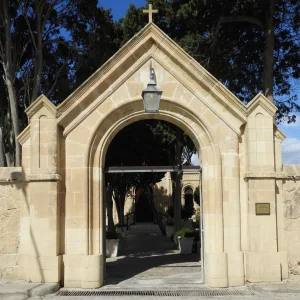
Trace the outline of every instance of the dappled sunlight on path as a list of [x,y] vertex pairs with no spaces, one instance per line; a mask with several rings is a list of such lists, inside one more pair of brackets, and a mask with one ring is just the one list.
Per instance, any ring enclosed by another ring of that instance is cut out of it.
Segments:
[[122,241],[122,248],[117,258],[108,258],[106,266],[106,284],[105,288],[145,289],[149,288],[154,289],[164,288],[168,289],[187,288],[197,288],[202,281],[201,276],[201,269],[199,261],[199,254],[185,255],[181,255],[169,237],[163,236],[157,231],[149,232],[137,231],[133,229],[125,235]]

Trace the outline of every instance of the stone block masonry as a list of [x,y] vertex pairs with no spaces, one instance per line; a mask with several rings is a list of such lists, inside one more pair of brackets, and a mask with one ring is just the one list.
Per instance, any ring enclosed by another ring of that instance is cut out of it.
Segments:
[[[28,127],[19,135],[18,140],[22,146],[22,169],[3,169],[0,184],[0,270],[1,277],[12,277],[36,283],[61,282],[65,287],[100,288],[105,280],[105,210],[104,173],[106,154],[112,140],[118,132],[131,123],[147,119],[157,119],[169,122],[179,127],[191,137],[201,158],[202,176],[204,240],[204,263],[205,283],[212,287],[242,286],[246,281],[255,282],[268,282],[279,281],[288,277],[288,260],[290,264],[290,274],[299,272],[300,235],[299,186],[299,166],[285,166],[282,171],[281,144],[285,136],[274,124],[277,108],[260,93],[246,106],[155,25],[150,22],[81,86],[57,107],[43,94],[26,109],[29,121]],[[163,91],[158,115],[145,113],[141,93],[148,83],[150,59],[156,72],[158,85]],[[270,208],[269,215],[258,215],[254,207],[260,203],[267,203]]]

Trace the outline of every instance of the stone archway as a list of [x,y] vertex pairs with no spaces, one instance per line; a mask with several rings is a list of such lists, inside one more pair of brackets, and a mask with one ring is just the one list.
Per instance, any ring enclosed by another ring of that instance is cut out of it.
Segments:
[[[221,156],[218,148],[213,143],[208,131],[204,126],[201,121],[196,119],[191,112],[177,104],[175,100],[171,102],[162,99],[160,114],[157,115],[145,114],[142,107],[142,103],[128,99],[126,106],[130,105],[137,113],[130,113],[119,120],[111,122],[111,118],[107,118],[100,123],[100,127],[96,131],[91,145],[99,145],[96,147],[90,147],[91,151],[88,155],[93,163],[89,169],[97,170],[101,173],[103,169],[106,151],[112,138],[125,126],[131,123],[145,118],[145,117],[165,120],[177,125],[190,135],[198,148],[202,158],[203,173],[208,177],[203,187],[204,197],[204,209],[206,230],[210,232],[205,236],[205,245],[206,257],[213,253],[214,258],[219,257],[217,261],[223,266],[223,270],[219,267],[219,277],[222,271],[224,275],[223,280],[223,286],[228,286],[227,267],[227,254],[224,252],[222,204],[221,165]],[[98,195],[88,202],[96,202],[100,201],[99,205],[101,206],[101,195],[98,199],[99,194],[102,189],[102,181],[99,182],[99,191],[95,191],[96,181],[90,177],[88,181],[90,185],[89,189],[94,191],[90,194]],[[214,286],[214,279],[207,276],[205,281]],[[211,265],[206,266],[207,269],[214,268],[215,259],[211,259],[212,261]],[[107,134],[103,135],[101,127],[110,129],[105,130]],[[192,128],[189,124],[191,119],[195,121]],[[168,112],[163,109],[164,105],[168,107]],[[97,247],[98,240],[93,247]],[[237,139],[235,134],[231,135]],[[133,102],[133,104],[128,104],[128,102]],[[235,252],[235,256],[240,250]],[[243,273],[241,277],[243,281]],[[97,216],[92,217],[97,219]],[[214,213],[211,213],[212,209]]]
[[[283,223],[277,211],[275,185],[280,180],[281,160],[280,143],[273,144],[275,134],[281,141],[284,137],[274,125],[276,107],[260,94],[246,106],[242,103],[168,37],[155,24],[149,24],[57,108],[43,95],[26,110],[31,123],[20,136],[23,152],[23,170],[28,182],[30,206],[22,218],[27,234],[21,236],[22,252],[21,279],[28,279],[34,282],[50,282],[63,280],[66,287],[96,288],[103,284],[104,224],[104,194],[103,171],[107,149],[114,136],[128,124],[144,119],[160,119],[170,122],[184,130],[191,138],[201,154],[203,173],[202,184],[203,188],[205,264],[205,283],[213,287],[222,287],[243,285],[245,281],[277,281],[286,276],[287,260],[283,245]],[[152,58],[158,84],[163,91],[159,114],[145,114],[142,104],[141,93],[148,82],[149,62]],[[270,205],[270,215],[260,216],[255,213],[255,204],[267,201]],[[29,256],[33,264],[24,263]],[[50,260],[52,268],[46,269]]]

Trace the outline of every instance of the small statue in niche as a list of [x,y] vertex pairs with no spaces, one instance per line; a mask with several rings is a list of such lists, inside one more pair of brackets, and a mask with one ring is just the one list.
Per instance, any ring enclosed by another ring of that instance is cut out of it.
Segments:
[[150,84],[157,84],[156,75],[154,70],[152,66],[152,60],[150,63]]

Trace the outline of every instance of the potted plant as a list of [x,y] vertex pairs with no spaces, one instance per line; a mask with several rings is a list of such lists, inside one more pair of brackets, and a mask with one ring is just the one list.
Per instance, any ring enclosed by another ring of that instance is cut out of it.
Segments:
[[117,257],[119,248],[120,233],[119,235],[117,232],[106,232],[106,257]]
[[177,246],[179,246],[180,252],[182,254],[190,254],[192,253],[194,240],[196,236],[197,233],[196,232],[194,229],[184,228],[178,231],[177,231],[174,237],[174,241]]

